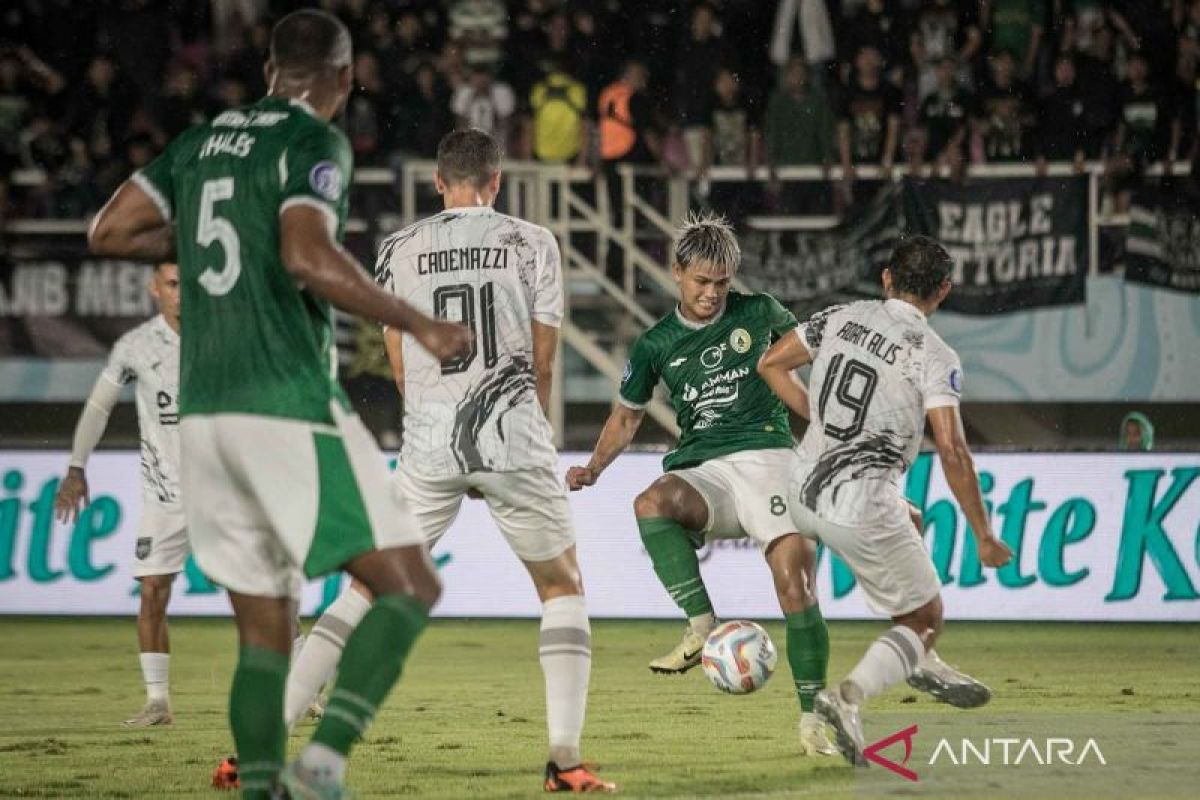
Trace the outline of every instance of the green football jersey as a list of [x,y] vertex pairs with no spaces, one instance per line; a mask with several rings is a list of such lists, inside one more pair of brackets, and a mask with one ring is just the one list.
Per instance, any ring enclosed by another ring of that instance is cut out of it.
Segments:
[[280,260],[280,213],[294,204],[308,204],[322,211],[332,233],[340,239],[346,218],[352,158],[347,139],[337,128],[315,116],[305,103],[270,96],[251,106],[228,111],[179,135],[161,156],[133,177],[175,224],[177,258],[181,281],[180,415],[242,413],[331,423],[330,400],[346,401],[335,380],[336,359],[330,303],[299,287]]
[[666,382],[682,433],[678,446],[663,459],[665,471],[690,467],[719,456],[747,450],[785,448],[793,446],[787,409],[755,371],[759,358],[774,340],[797,325],[797,319],[770,295],[730,292],[720,317],[704,325],[684,319],[676,309],[635,340],[619,391],[622,404],[639,410],[647,404],[659,379]]

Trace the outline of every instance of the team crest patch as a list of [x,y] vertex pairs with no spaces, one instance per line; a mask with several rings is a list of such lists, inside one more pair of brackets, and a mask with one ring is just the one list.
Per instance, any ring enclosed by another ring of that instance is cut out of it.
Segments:
[[149,537],[139,537],[136,542],[135,555],[138,560],[143,560],[150,554],[152,547],[152,539]]
[[952,369],[949,376],[949,383],[952,389],[957,393],[961,394],[963,382],[963,375],[961,370],[957,369]]
[[631,361],[627,361],[622,374],[621,383],[624,384],[631,378],[633,369]]
[[731,333],[729,342],[734,351],[740,354],[746,353],[752,347],[752,338],[748,331],[742,328],[737,328]]
[[311,188],[320,196],[332,202],[339,200],[341,194],[343,175],[338,165],[331,161],[321,161],[310,170],[309,181]]

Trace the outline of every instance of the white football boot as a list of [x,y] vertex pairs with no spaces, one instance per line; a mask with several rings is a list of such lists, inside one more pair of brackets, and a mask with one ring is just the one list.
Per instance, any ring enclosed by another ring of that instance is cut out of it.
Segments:
[[688,626],[682,639],[669,653],[653,660],[649,663],[650,670],[656,673],[665,674],[681,674],[701,663],[701,657],[706,638],[694,631]]

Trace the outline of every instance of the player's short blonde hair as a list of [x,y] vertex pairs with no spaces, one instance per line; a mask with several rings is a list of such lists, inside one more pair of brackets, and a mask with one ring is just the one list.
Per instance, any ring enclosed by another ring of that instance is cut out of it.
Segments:
[[741,257],[740,247],[732,226],[723,215],[710,212],[690,212],[677,231],[673,251],[674,262],[683,270],[694,264],[705,264],[717,269],[723,269],[730,277],[737,272]]

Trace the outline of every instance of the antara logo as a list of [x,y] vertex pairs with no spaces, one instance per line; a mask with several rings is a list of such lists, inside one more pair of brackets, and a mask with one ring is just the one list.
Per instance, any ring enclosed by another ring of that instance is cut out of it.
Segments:
[[[962,738],[956,743],[945,737],[939,739],[927,763],[932,767],[940,762],[955,766],[981,765],[986,766],[1054,765],[1081,766],[1089,762],[1106,766],[1107,762],[1095,739],[1089,737],[1080,747],[1074,739],[1067,737],[1048,737],[1044,739],[1009,737],[996,737],[977,740]],[[913,742],[920,728],[915,724],[864,747],[863,757],[911,782],[918,782],[918,772],[908,767],[913,751]],[[897,763],[881,753],[898,742],[904,742],[904,754],[902,760]]]

